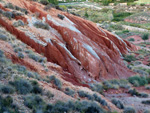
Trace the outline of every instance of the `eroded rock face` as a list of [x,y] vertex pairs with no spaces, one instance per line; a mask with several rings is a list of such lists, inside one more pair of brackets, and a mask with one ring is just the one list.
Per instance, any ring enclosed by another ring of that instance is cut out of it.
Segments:
[[[17,38],[34,48],[37,52],[42,53],[47,57],[48,61],[59,64],[64,70],[69,72],[72,76],[64,76],[70,78],[67,80],[76,80],[79,82],[86,82],[88,83],[101,80],[108,79],[121,78],[125,78],[130,76],[134,73],[127,69],[122,61],[121,56],[122,54],[126,53],[130,50],[136,49],[130,43],[107,31],[101,28],[94,23],[72,15],[68,13],[59,11],[55,9],[51,9],[47,11],[44,10],[44,6],[38,3],[32,1],[26,0],[6,0],[5,3],[9,2],[15,5],[25,9],[30,13],[27,15],[16,16],[13,20],[14,21],[19,19],[25,22],[27,25],[23,27],[21,26],[16,28],[12,25],[12,21],[4,17],[0,19],[0,24],[13,34],[17,36]],[[34,27],[34,23],[41,20],[44,23],[49,23],[49,29],[45,29]],[[57,17],[58,13],[64,16],[63,20]],[[38,17],[32,17],[33,13],[38,13]],[[3,6],[1,3],[1,9],[6,10]]]

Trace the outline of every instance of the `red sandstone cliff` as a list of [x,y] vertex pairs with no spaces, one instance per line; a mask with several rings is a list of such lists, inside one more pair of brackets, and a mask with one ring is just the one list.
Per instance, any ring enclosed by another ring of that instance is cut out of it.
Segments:
[[[134,74],[126,68],[122,62],[121,55],[128,52],[128,50],[134,50],[135,48],[128,42],[123,40],[109,32],[101,28],[94,23],[72,15],[66,12],[62,12],[58,10],[52,8],[46,11],[44,10],[44,6],[38,3],[32,1],[26,0],[5,0],[6,4],[8,2],[25,9],[29,12],[27,15],[17,16],[14,19],[10,20],[5,17],[0,17],[0,24],[13,34],[20,40],[27,44],[33,48],[39,53],[43,53],[47,57],[48,61],[59,64],[63,69],[72,74],[64,75],[64,78],[70,80],[75,80],[79,82],[83,81],[88,83],[97,80],[97,81],[106,79],[121,78],[126,78]],[[50,28],[49,30],[45,30],[38,28],[34,27],[34,23],[39,20],[43,20],[41,21],[48,23]],[[12,22],[19,19],[23,20],[27,25],[23,27],[14,27]],[[11,11],[10,9],[4,8],[4,4],[0,4],[0,8],[5,11]],[[62,20],[57,17],[58,13],[66,17]],[[33,14],[39,14],[36,17],[32,17]]]

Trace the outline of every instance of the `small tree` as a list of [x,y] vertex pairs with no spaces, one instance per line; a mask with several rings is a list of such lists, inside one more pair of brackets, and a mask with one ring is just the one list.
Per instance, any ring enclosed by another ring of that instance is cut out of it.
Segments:
[[149,39],[149,35],[150,34],[146,33],[142,36],[142,38],[144,41]]

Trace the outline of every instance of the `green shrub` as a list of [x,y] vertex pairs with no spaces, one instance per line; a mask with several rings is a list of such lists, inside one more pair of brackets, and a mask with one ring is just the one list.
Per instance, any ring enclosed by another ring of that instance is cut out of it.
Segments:
[[7,41],[8,39],[6,35],[2,34],[0,34],[0,40]]
[[149,34],[147,33],[143,35],[142,38],[144,41],[149,39]]
[[15,89],[11,86],[9,85],[5,85],[7,86],[2,86],[0,89],[2,93],[6,94],[10,94],[14,93]]
[[131,107],[126,107],[123,112],[124,113],[136,113],[135,109]]
[[65,94],[69,95],[73,97],[74,97],[75,93],[75,91],[69,88],[65,88]]
[[150,90],[150,85],[145,86],[146,89],[149,90]]
[[94,91],[101,93],[103,93],[103,85],[100,83],[93,83],[95,84],[90,84],[90,88]]
[[150,105],[150,100],[144,100],[143,99],[142,104]]
[[50,98],[54,97],[54,93],[53,95],[50,91],[47,91],[46,94],[47,97]]
[[127,40],[129,41],[135,41],[135,39],[134,38],[130,38],[130,39]]
[[134,55],[125,55],[124,60],[128,62],[135,61],[136,59]]
[[22,52],[22,49],[19,47],[14,47],[14,52],[19,53],[17,52]]
[[139,86],[143,86],[147,84],[148,84],[148,82],[146,78],[146,77],[136,75],[136,76],[129,77],[128,80],[130,83],[134,85],[135,84],[135,80],[139,85]]
[[124,105],[123,104],[120,100],[116,99],[112,99],[111,101],[116,107],[120,109],[124,109]]
[[22,59],[24,58],[24,54],[20,52],[18,52],[18,57]]
[[24,22],[21,20],[19,20],[15,22],[14,21],[13,26],[17,27],[22,26],[24,26]]
[[33,88],[32,84],[28,81],[24,79],[20,79],[18,80],[13,81],[15,82],[10,82],[10,84],[14,86],[16,89],[18,93],[23,94],[27,94],[31,92]]
[[65,103],[60,101],[57,101],[59,102],[55,102],[57,103],[53,105],[52,104],[48,104],[46,107],[46,108],[45,112],[48,113],[46,112],[51,113],[62,113],[67,112],[65,113],[73,112],[88,113],[106,113],[106,111],[100,107],[97,103],[88,101],[80,101],[72,102],[74,101],[69,101]]
[[31,109],[35,110],[40,108],[43,109],[44,109],[45,105],[46,107],[44,100],[38,95],[31,95],[29,96],[25,96],[24,99],[24,105]]
[[61,81],[54,76],[50,76],[49,78],[50,82],[53,82],[58,89],[61,89],[62,87],[62,85]]
[[131,15],[132,15],[132,13],[126,12],[121,12],[117,13],[119,12],[114,12],[113,14],[114,18],[113,21],[123,21],[124,19],[125,18]]
[[9,113],[19,113],[18,108],[14,103],[13,105],[13,100],[11,96],[8,96],[4,97],[0,96],[0,113],[8,112]]
[[28,54],[28,57],[36,61],[36,62],[45,63],[46,62],[46,58],[43,58],[31,52]]
[[44,30],[49,30],[49,25],[46,23],[41,22],[43,21],[38,21],[34,23],[34,26],[37,28],[46,29]]
[[0,57],[4,57],[4,53],[1,49],[0,52]]
[[4,11],[6,12],[3,12],[3,15],[9,19],[11,19],[15,17],[13,13],[8,11]]
[[86,92],[80,90],[79,92],[78,90],[78,95],[82,98],[86,97],[90,100],[94,100],[94,97]]

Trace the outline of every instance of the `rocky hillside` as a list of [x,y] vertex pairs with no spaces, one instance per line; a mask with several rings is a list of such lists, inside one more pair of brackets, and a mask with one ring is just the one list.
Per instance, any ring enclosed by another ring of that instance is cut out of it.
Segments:
[[111,112],[115,111],[120,112],[122,111],[119,109],[102,95],[101,94],[90,89],[91,86],[96,87],[99,91],[100,87],[92,85],[101,81],[118,78],[120,79],[127,78],[135,73],[131,71],[124,65],[124,63],[121,57],[129,51],[136,50],[135,46],[113,34],[101,28],[94,23],[73,15],[66,12],[63,12],[54,8],[50,5],[45,6],[37,2],[26,0],[5,0],[0,2],[0,77],[1,91],[0,102],[1,106],[0,111],[2,112],[6,111],[13,112],[23,112],[27,113],[31,112],[46,113],[74,112],[99,113]]

